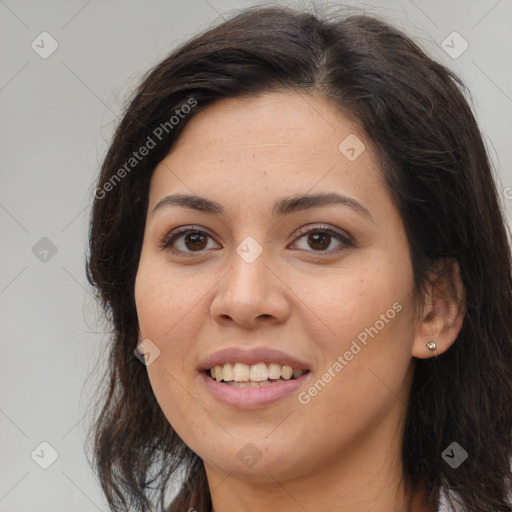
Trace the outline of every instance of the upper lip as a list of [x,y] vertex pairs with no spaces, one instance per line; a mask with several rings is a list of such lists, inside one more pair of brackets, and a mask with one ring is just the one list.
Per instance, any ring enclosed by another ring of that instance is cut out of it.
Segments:
[[278,350],[272,348],[264,347],[250,348],[228,347],[212,354],[201,360],[199,364],[198,371],[205,371],[217,365],[222,365],[226,363],[234,363],[239,362],[251,365],[263,362],[268,364],[273,363],[284,365],[288,365],[295,369],[309,370],[310,369],[308,364],[290,355]]

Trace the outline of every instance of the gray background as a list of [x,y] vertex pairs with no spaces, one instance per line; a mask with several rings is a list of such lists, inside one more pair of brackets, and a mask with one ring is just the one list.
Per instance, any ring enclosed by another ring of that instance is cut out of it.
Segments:
[[[87,429],[87,407],[103,368],[101,361],[106,342],[104,328],[83,273],[87,233],[94,179],[114,129],[123,100],[137,82],[138,77],[164,57],[174,46],[228,15],[230,10],[260,2],[209,0],[170,1],[98,0],[46,1],[0,0],[0,150],[1,158],[0,221],[2,240],[0,251],[0,318],[2,333],[2,356],[0,360],[0,434],[1,438],[0,511],[81,512],[108,509],[86,459],[83,446]],[[430,54],[456,71],[465,81],[474,96],[474,107],[499,178],[499,187],[509,219],[512,206],[512,146],[510,138],[510,119],[512,115],[512,30],[512,0],[402,1],[344,2],[384,16],[410,34]],[[458,31],[470,47],[457,58],[451,58],[440,45],[451,32]],[[58,42],[58,49],[45,60],[30,46],[45,30]],[[59,455],[47,470],[36,464],[50,461],[51,449],[40,443],[47,441]]]

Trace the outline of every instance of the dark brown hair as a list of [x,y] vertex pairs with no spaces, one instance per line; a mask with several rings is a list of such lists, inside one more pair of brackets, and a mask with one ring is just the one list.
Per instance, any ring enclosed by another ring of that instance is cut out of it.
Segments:
[[[96,189],[91,221],[87,275],[112,326],[105,395],[97,403],[99,411],[92,431],[95,469],[112,510],[150,510],[154,492],[158,492],[162,509],[169,480],[184,470],[184,482],[169,510],[210,512],[211,500],[202,460],[188,448],[170,426],[154,397],[145,366],[135,357],[138,323],[133,290],[142,244],[151,175],[157,164],[168,154],[188,120],[216,100],[284,90],[330,98],[345,115],[358,122],[377,151],[385,181],[401,213],[410,247],[416,290],[419,297],[434,263],[448,256],[459,261],[465,293],[466,314],[461,332],[452,347],[441,356],[417,361],[403,436],[402,459],[405,485],[410,492],[425,490],[426,507],[437,508],[440,488],[454,490],[467,510],[481,512],[512,511],[507,499],[512,451],[512,288],[510,243],[488,156],[474,116],[465,96],[465,86],[453,72],[430,58],[405,34],[374,16],[335,13],[321,15],[296,8],[261,6],[248,8],[185,43],[147,73],[129,101],[104,160]],[[442,451],[455,440],[469,453],[468,459],[454,470],[441,458]],[[162,132],[155,147],[131,168],[125,167],[136,150],[146,144],[149,135]],[[171,114],[193,100],[195,108],[175,126],[168,126]]]

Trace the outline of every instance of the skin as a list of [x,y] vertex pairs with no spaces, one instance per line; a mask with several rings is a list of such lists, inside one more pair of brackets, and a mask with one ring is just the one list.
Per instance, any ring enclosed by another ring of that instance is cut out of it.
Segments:
[[[317,510],[349,512],[377,510],[381,512],[420,511],[419,495],[408,495],[403,487],[399,448],[415,360],[441,354],[453,343],[462,325],[463,313],[449,297],[463,294],[457,262],[445,261],[446,276],[427,288],[424,306],[419,313],[414,308],[412,264],[401,217],[378,171],[378,158],[364,133],[325,98],[288,92],[276,92],[243,99],[232,98],[217,102],[188,121],[174,148],[155,170],[151,183],[145,232],[135,291],[141,339],[150,339],[160,350],[159,357],[146,367],[152,387],[165,416],[183,440],[204,461],[215,512],[262,511],[292,512]],[[307,361],[312,370],[300,391],[307,391],[348,349],[361,332],[373,325],[397,302],[402,308],[307,404],[300,403],[295,392],[271,405],[250,410],[238,409],[219,403],[206,393],[197,370],[199,360],[216,351],[231,346],[271,346]],[[281,218],[272,217],[272,204],[281,197],[332,191],[359,201],[370,212],[372,220],[344,205],[331,205],[295,212]],[[174,193],[194,194],[219,202],[226,209],[226,218],[176,205],[152,211],[161,198]],[[173,242],[177,253],[161,248],[162,241],[174,228],[191,225],[209,235],[199,249],[182,235]],[[322,224],[340,230],[356,243],[349,246],[332,235],[322,247],[309,235],[296,235],[299,227]],[[355,134],[367,148],[352,162],[337,147],[349,134]],[[246,263],[235,250],[250,235],[264,250],[254,262]],[[247,442],[256,445],[262,458],[247,468],[236,455]],[[434,340],[438,347],[433,353],[425,345]]]

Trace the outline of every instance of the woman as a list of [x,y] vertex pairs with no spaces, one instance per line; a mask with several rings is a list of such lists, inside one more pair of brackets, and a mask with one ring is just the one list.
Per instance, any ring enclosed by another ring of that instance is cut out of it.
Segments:
[[95,193],[87,270],[114,328],[108,370],[109,387],[93,430],[94,465],[112,510],[150,510],[155,491],[162,509],[171,478],[184,479],[168,511],[230,512],[234,510],[428,512],[440,510],[512,511],[509,501],[512,415],[511,255],[505,224],[484,143],[458,77],[428,57],[414,42],[396,29],[371,16],[319,16],[296,9],[261,6],[247,9],[181,46],[148,73],[129,104],[104,161]]

